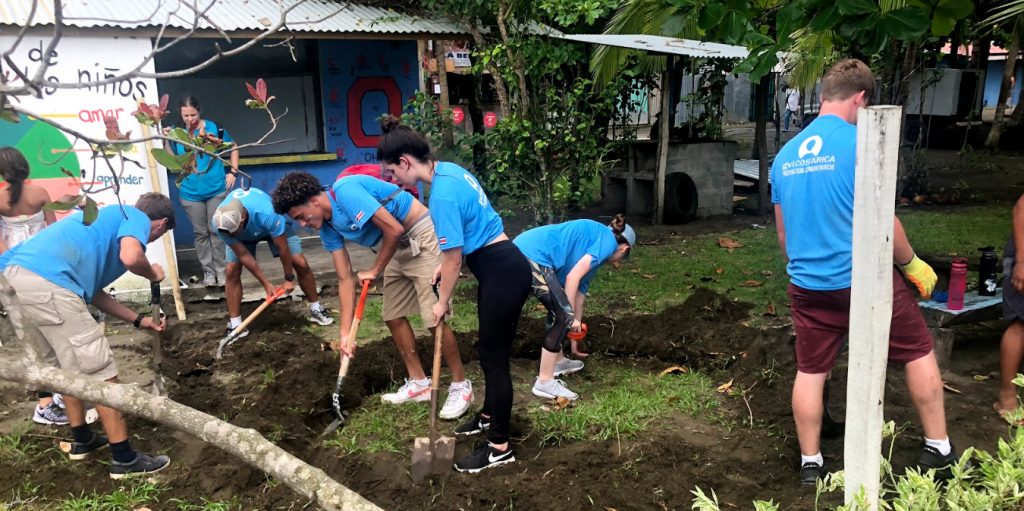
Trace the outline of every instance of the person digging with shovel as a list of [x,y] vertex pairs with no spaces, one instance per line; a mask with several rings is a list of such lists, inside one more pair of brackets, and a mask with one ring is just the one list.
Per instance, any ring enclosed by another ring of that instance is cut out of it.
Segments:
[[[0,300],[9,312],[21,339],[26,328],[34,328],[37,334],[31,348],[43,363],[92,379],[118,383],[118,369],[103,329],[88,312],[87,305],[91,304],[101,311],[141,329],[163,332],[165,325],[126,307],[102,290],[127,271],[153,282],[163,281],[164,272],[160,265],[150,263],[145,254],[147,245],[175,227],[175,214],[169,198],[155,193],[146,193],[133,206],[111,205],[100,209],[95,220],[89,225],[83,224],[83,212],[74,213],[0,256],[0,271],[18,296],[0,293]],[[109,475],[113,479],[152,473],[166,468],[171,460],[166,456],[152,456],[134,451],[130,444],[125,418],[117,409],[96,405],[106,436],[96,433],[86,424],[84,403],[76,397],[65,395],[64,402],[73,437],[68,454],[71,460],[83,460],[109,446],[113,461],[109,466]]]
[[513,396],[510,368],[510,352],[524,304],[530,293],[532,277],[529,261],[505,233],[502,221],[476,178],[466,170],[453,163],[436,161],[427,140],[392,116],[386,116],[381,123],[383,133],[378,144],[377,156],[388,176],[392,176],[405,186],[415,186],[421,182],[430,184],[430,213],[443,259],[435,272],[434,281],[439,283],[439,296],[432,308],[434,321],[441,322],[447,314],[465,254],[467,264],[478,281],[478,304],[479,337],[476,348],[485,379],[485,397],[482,410],[455,430],[456,435],[470,435],[488,430],[488,441],[455,462],[454,468],[460,472],[475,473],[515,461],[515,452],[508,440]]
[[[254,256],[258,243],[266,241],[274,257],[279,257],[284,273],[283,289],[286,295],[294,291],[296,277],[310,307],[308,320],[322,326],[334,324],[329,311],[320,304],[316,288],[315,276],[302,253],[301,241],[292,229],[292,220],[274,211],[271,197],[259,188],[236,189],[228,195],[213,214],[211,225],[226,247],[226,272],[225,291],[229,314],[229,321],[225,335],[228,335],[242,323],[241,305],[243,292],[241,276],[243,266],[264,286],[268,297],[274,295],[276,288],[264,274]],[[249,334],[247,329],[238,334],[235,338],[242,338]]]
[[[466,378],[453,330],[444,324],[438,327],[433,315],[434,296],[431,285],[434,270],[440,264],[441,256],[430,213],[424,205],[396,185],[368,175],[352,175],[341,178],[325,190],[313,175],[294,171],[282,178],[273,196],[275,210],[284,213],[302,225],[320,229],[321,242],[332,257],[339,280],[339,298],[341,306],[341,350],[352,358],[355,345],[349,334],[355,309],[355,281],[372,281],[383,275],[383,297],[382,314],[407,371],[405,383],[396,391],[382,395],[383,402],[394,404],[429,401],[431,386],[416,352],[415,336],[407,316],[418,313],[433,334],[436,327],[442,330],[442,350],[452,378],[447,398],[439,414],[442,419],[456,419],[465,413],[473,400],[472,382]],[[374,265],[362,271],[353,280],[350,257],[345,247],[346,241],[369,247],[380,245]]]
[[566,358],[562,353],[562,343],[569,332],[582,332],[584,305],[589,286],[599,267],[606,262],[617,264],[627,256],[636,242],[635,232],[625,221],[623,215],[616,215],[610,225],[606,226],[592,220],[578,220],[539,227],[525,231],[515,238],[514,242],[530,262],[533,278],[533,294],[547,308],[547,330],[542,347],[539,375],[532,389],[534,396],[550,399],[564,398],[574,402],[579,396],[567,388],[558,376],[574,373],[582,369],[584,362]]

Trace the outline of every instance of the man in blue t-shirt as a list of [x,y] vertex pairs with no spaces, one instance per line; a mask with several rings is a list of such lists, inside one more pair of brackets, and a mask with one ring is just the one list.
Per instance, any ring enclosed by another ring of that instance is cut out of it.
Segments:
[[[163,281],[164,272],[160,265],[150,263],[145,254],[146,246],[174,227],[175,214],[169,199],[159,194],[149,193],[142,196],[134,206],[111,205],[100,209],[97,218],[89,225],[83,224],[83,212],[75,213],[0,256],[0,268],[6,281],[0,300],[9,312],[19,336],[27,342],[43,364],[102,381],[118,383],[118,369],[101,323],[97,323],[87,310],[89,304],[113,317],[142,328],[159,332],[164,330],[164,324],[131,310],[103,290],[127,271],[155,282]],[[133,451],[129,441],[126,422],[119,410],[96,404],[106,436],[93,432],[87,424],[82,400],[65,393],[64,402],[73,437],[69,453],[70,460],[82,460],[109,445],[113,461],[109,469],[110,477],[115,479],[162,470],[171,462],[167,456],[151,456]],[[35,335],[24,335],[29,328],[35,330]]]
[[[285,176],[273,193],[275,211],[285,214],[302,225],[320,229],[321,240],[326,250],[331,253],[338,279],[341,316],[341,349],[350,355],[354,347],[349,333],[354,313],[354,281],[346,243],[351,242],[367,247],[380,246],[372,268],[358,272],[357,281],[373,281],[383,275],[383,295],[382,314],[405,366],[408,377],[398,391],[382,395],[383,401],[393,404],[430,400],[430,382],[416,353],[415,336],[407,317],[419,312],[425,326],[434,331],[436,323],[432,310],[436,299],[430,282],[442,258],[430,213],[424,205],[398,186],[367,175],[350,175],[339,179],[325,191],[311,174],[296,172]],[[473,399],[472,385],[465,375],[454,333],[448,325],[442,323],[442,352],[452,375],[448,396],[439,414],[441,419],[456,419],[467,411]]]
[[[297,277],[310,309],[309,321],[325,326],[334,323],[328,312],[320,303],[316,289],[315,277],[302,253],[301,241],[292,228],[291,219],[274,212],[270,196],[258,188],[236,189],[227,196],[214,213],[211,226],[226,246],[225,260],[227,264],[226,271],[225,292],[229,313],[227,335],[241,324],[241,307],[242,293],[241,270],[244,266],[264,287],[269,297],[275,293],[275,287],[263,273],[254,256],[258,243],[266,241],[274,257],[279,257],[283,268],[285,281],[282,287],[287,294],[294,290]],[[243,331],[237,337],[247,336],[249,331]]]
[[[875,83],[870,69],[860,60],[848,59],[835,64],[822,79],[820,116],[780,150],[771,169],[772,197],[779,241],[791,280],[788,292],[796,337],[797,374],[793,388],[792,404],[801,454],[800,482],[811,486],[826,473],[820,447],[824,386],[849,329],[849,308],[852,265],[852,235],[857,112],[868,105]],[[922,468],[946,469],[957,457],[946,432],[941,380],[929,333],[911,290],[894,269],[893,311],[890,330],[889,361],[905,365],[907,384],[921,420],[926,442],[917,463]],[[898,218],[894,220],[894,259],[922,297],[929,297],[937,279],[933,270],[915,255]]]

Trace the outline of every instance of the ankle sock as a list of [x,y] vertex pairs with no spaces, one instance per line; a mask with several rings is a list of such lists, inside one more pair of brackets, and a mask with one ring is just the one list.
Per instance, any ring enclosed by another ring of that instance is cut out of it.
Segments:
[[941,455],[946,456],[950,454],[952,447],[950,442],[948,436],[941,440],[937,440],[925,438],[926,445],[935,449],[938,450]]
[[230,318],[229,323],[229,328],[234,329],[238,327],[242,323],[242,319],[239,315],[239,317],[234,317]]
[[819,466],[824,466],[824,462],[822,454],[820,452],[815,455],[809,456],[801,455],[801,466],[802,466],[808,463],[815,463]]
[[86,423],[80,426],[75,426],[71,428],[74,442],[82,444],[92,441],[94,433]]
[[120,463],[129,463],[136,459],[136,454],[130,445],[130,441],[126,439],[124,441],[110,444],[110,448],[113,460]]

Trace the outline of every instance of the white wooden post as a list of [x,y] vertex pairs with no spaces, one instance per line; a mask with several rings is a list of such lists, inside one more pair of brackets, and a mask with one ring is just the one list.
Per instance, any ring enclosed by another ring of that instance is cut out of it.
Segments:
[[880,472],[884,390],[892,306],[893,238],[895,196],[902,108],[897,106],[877,106],[858,110],[852,252],[852,277],[849,343],[849,369],[844,457],[845,465],[845,501],[849,504],[863,488],[870,509],[877,509]]
[[670,55],[666,57],[666,67],[662,76],[660,94],[660,119],[658,149],[658,161],[655,173],[654,192],[654,202],[655,212],[653,222],[656,226],[664,223],[665,183],[666,179],[670,129],[674,123],[669,118],[671,111],[670,98],[671,74],[673,57]]

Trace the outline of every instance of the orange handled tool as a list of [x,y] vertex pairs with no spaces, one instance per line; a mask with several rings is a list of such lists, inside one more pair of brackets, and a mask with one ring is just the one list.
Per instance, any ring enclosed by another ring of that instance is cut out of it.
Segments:
[[[339,427],[346,420],[341,411],[340,401],[342,384],[347,374],[350,364],[350,358],[346,353],[341,352],[341,360],[338,374],[333,392],[331,396],[332,404],[336,417],[328,426],[321,435],[321,437],[325,436]],[[353,343],[355,343],[360,323],[363,317],[368,290],[371,282],[369,279],[362,282],[362,288],[354,314],[354,318],[350,331],[350,337]]]
[[275,301],[285,295],[285,290],[279,287],[272,295],[268,296],[266,300],[256,309],[237,327],[224,338],[220,342],[217,350],[216,357],[218,359],[222,358],[222,352],[225,347],[231,344],[237,339],[238,335],[246,329],[250,323],[256,319],[266,308]]
[[586,357],[590,354],[579,350],[578,343],[584,340],[587,334],[588,329],[586,323],[581,323],[581,329],[577,332],[569,331],[567,335],[571,342],[572,353],[579,357]]

